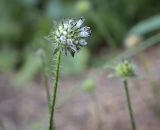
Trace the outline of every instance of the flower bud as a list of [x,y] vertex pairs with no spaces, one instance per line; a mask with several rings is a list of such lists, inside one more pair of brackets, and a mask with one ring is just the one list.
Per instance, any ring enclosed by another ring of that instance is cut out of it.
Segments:
[[131,34],[127,36],[125,40],[125,47],[128,48],[133,48],[140,44],[142,41],[143,40],[142,37],[135,34]]
[[84,91],[90,93],[94,91],[95,89],[95,82],[93,80],[89,79],[85,81],[84,80],[83,87]]
[[81,0],[76,3],[76,8],[78,11],[79,12],[82,14],[88,12],[90,10],[91,6],[90,2],[87,0]]

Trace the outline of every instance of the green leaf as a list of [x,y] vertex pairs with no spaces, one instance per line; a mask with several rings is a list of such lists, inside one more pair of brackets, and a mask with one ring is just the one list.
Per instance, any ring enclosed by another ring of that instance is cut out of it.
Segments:
[[160,15],[155,15],[157,16],[154,16],[141,22],[140,22],[134,26],[133,26],[129,32],[129,33],[133,34],[144,35],[146,34],[160,29]]

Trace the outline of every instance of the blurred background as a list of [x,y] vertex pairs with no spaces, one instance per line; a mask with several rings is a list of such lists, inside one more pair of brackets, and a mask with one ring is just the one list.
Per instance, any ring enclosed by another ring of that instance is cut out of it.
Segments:
[[[52,85],[52,66],[53,62],[52,49],[44,37],[47,36],[53,25],[54,20],[59,20],[63,18],[73,18],[77,19],[83,16],[86,18],[85,24],[91,27],[92,31],[92,35],[88,40],[87,48],[83,48],[74,58],[64,56],[62,64],[60,85],[58,92],[58,99],[56,115],[57,130],[122,130],[130,130],[129,116],[126,104],[125,95],[123,91],[122,84],[119,79],[108,79],[109,72],[107,68],[114,65],[120,59],[125,57],[130,58],[137,64],[140,78],[130,82],[131,96],[135,113],[137,125],[139,130],[160,130],[160,86],[159,82],[160,78],[160,45],[160,0],[68,0],[1,0],[0,3],[0,130],[42,130],[46,129],[48,125],[47,102],[45,93],[43,72],[48,76],[50,88]],[[87,79],[93,79],[95,88],[94,94],[96,99],[90,93],[86,92],[82,89],[83,83]],[[45,71],[43,71],[42,58],[39,53],[42,48],[45,54]],[[94,102],[99,106],[99,118],[97,119]],[[97,128],[97,122],[100,122],[101,129]]]

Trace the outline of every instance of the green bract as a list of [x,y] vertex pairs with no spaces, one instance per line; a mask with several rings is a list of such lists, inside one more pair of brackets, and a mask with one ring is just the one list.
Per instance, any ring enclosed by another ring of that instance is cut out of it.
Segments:
[[73,57],[75,53],[76,52],[83,46],[87,45],[87,43],[85,39],[90,36],[91,32],[91,31],[90,27],[84,26],[83,28],[82,25],[84,23],[85,19],[81,17],[79,20],[69,19],[65,19],[58,23],[55,23],[54,26],[53,30],[50,33],[47,38],[52,43],[54,44],[54,53],[55,53],[60,49],[65,52],[66,56],[68,51],[69,52],[70,52]]

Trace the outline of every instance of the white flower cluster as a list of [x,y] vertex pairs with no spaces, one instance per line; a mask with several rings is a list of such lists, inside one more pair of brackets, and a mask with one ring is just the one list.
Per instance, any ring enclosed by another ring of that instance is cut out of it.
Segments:
[[65,19],[61,22],[55,25],[55,28],[51,32],[48,37],[49,40],[54,43],[56,49],[55,50],[55,51],[61,48],[65,53],[67,55],[68,50],[70,52],[73,57],[76,51],[77,52],[80,48],[81,47],[86,45],[87,43],[85,39],[91,35],[91,31],[90,27],[84,26],[83,28],[82,25],[84,23],[85,19],[81,17],[79,20],[69,19]]

